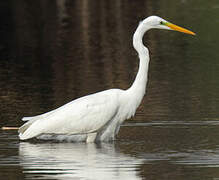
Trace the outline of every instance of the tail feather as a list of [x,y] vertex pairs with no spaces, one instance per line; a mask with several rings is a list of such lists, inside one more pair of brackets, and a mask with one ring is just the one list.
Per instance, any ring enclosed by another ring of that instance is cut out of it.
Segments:
[[34,118],[32,117],[24,117],[20,120],[24,121],[28,121]]
[[34,123],[36,123],[36,120],[34,119],[32,120],[31,120],[27,122],[19,128],[18,133],[19,131],[19,138],[22,140],[24,140],[32,138],[37,136],[41,134],[39,129],[36,129]]
[[56,109],[51,111],[50,111],[46,113],[34,116],[28,117],[23,117],[22,120],[23,121],[35,120],[44,118],[48,116],[58,110]]
[[21,126],[18,130],[18,134],[19,133],[23,134],[33,123],[35,121],[29,121],[27,122]]
[[23,116],[22,121],[26,121],[35,120],[39,119],[47,115],[45,114],[41,114],[43,115],[39,115],[30,117],[24,117]]

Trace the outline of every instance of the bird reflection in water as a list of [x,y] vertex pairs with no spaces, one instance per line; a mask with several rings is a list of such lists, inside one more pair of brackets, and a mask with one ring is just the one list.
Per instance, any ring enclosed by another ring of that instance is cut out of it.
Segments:
[[132,180],[141,179],[138,173],[140,166],[143,162],[143,160],[128,155],[120,152],[114,146],[114,144],[87,144],[79,143],[75,144],[69,143],[42,143],[32,144],[28,142],[22,142],[19,146],[19,153],[21,166],[23,167],[23,172],[27,178],[36,178],[43,179],[41,178],[52,179],[71,179],[75,178],[82,179],[93,179],[97,180],[110,179],[128,179]]

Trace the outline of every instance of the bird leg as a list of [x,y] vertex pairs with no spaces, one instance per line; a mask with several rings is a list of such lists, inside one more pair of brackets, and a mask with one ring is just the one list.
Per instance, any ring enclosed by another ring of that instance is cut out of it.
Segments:
[[95,140],[97,135],[96,131],[95,133],[91,133],[87,134],[86,144],[87,143],[93,143]]

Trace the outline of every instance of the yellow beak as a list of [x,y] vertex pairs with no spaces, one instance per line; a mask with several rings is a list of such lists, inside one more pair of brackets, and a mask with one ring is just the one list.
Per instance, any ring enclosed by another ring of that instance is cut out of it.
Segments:
[[191,31],[176,25],[168,22],[164,24],[173,30],[185,33],[187,34],[196,35],[195,33]]

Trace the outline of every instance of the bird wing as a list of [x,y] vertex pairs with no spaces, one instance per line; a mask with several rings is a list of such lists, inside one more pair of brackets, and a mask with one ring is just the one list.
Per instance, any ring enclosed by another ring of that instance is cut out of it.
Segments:
[[[19,135],[21,139],[28,139],[39,135],[43,133],[66,134],[78,134],[89,133],[94,132],[100,129],[113,118],[116,114],[118,110],[119,106],[119,95],[122,90],[115,89],[111,89],[79,98],[57,109],[41,115],[34,117],[30,118],[30,122],[25,123],[29,126],[23,130],[25,131],[20,131],[20,135]],[[24,124],[21,128],[26,125]]]

